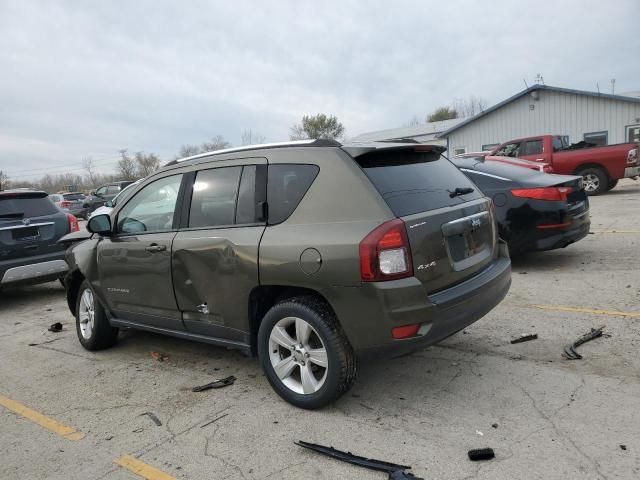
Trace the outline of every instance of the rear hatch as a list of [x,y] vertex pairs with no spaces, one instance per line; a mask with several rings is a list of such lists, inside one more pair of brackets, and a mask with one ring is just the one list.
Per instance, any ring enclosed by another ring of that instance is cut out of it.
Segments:
[[495,258],[497,238],[493,211],[490,202],[469,179],[450,162],[441,156],[441,147],[398,145],[391,147],[375,149],[355,155],[356,149],[349,151],[364,171],[394,214],[405,223],[411,249],[414,276],[422,282],[431,294],[461,282],[482,270]]
[[70,210],[75,211],[82,210],[84,202],[86,197],[81,193],[70,193],[68,194],[63,194],[63,198],[65,203],[64,206]]
[[56,244],[57,240],[69,231],[69,224],[66,215],[57,208],[48,198],[46,193],[25,191],[26,192],[0,192],[0,261],[34,256],[63,250],[64,246]]

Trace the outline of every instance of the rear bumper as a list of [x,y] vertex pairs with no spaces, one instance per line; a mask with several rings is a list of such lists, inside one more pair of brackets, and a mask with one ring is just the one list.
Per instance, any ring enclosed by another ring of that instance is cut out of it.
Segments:
[[63,276],[68,269],[68,265],[64,259],[65,254],[64,250],[54,253],[0,262],[0,286],[4,287],[25,284],[41,283],[54,280]]
[[[355,303],[352,291],[344,306],[341,301],[331,302],[346,333],[359,358],[386,356],[396,356],[437,343],[480,319],[502,301],[509,289],[511,282],[511,267],[506,245],[501,245],[501,255],[482,271],[462,283],[443,291],[427,296],[423,286],[415,277],[394,281],[367,284],[354,290],[361,290]],[[400,340],[392,339],[391,328],[420,322],[421,326],[417,336]]]

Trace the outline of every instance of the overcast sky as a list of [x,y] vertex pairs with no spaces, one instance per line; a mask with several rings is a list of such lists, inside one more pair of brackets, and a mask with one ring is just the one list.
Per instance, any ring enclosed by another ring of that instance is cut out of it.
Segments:
[[524,89],[523,77],[531,84],[537,73],[542,73],[546,84],[578,89],[610,91],[610,78],[616,78],[616,92],[640,89],[640,0],[527,2],[507,1],[320,2],[302,1],[208,2],[187,1],[44,1],[0,0],[0,168],[15,178],[34,179],[43,173],[81,172],[81,159],[89,155],[106,170],[112,169],[118,149],[153,151],[165,159],[172,158],[183,143],[200,143],[217,134],[238,145],[242,131],[249,128],[272,141],[288,140],[289,128],[304,115],[322,112],[338,115],[350,137],[368,131],[403,126],[415,115],[422,119],[436,107],[475,94],[493,104]]

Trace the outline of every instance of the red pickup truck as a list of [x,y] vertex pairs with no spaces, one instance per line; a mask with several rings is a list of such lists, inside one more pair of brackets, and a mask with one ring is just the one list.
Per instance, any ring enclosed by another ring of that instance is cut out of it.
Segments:
[[583,142],[569,146],[568,136],[552,135],[541,135],[539,136],[511,140],[494,148],[488,155],[493,155],[522,158],[548,164],[552,167],[553,173],[579,175],[583,176],[585,192],[589,195],[597,195],[613,189],[620,178],[637,178],[640,174],[640,164],[639,145],[635,143],[629,143],[600,146],[596,146]]

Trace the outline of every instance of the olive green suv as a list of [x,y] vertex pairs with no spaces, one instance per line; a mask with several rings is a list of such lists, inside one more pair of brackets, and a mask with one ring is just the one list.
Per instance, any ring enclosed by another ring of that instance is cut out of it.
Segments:
[[116,341],[119,327],[129,327],[241,350],[258,356],[268,380],[279,395],[295,406],[314,409],[332,402],[351,387],[356,375],[356,359],[402,354],[440,341],[481,318],[501,301],[510,287],[510,261],[506,247],[498,239],[492,203],[442,153],[442,147],[408,143],[341,144],[328,140],[313,140],[223,150],[174,161],[141,182],[110,214],[91,217],[86,239],[67,250],[70,271],[66,278],[68,304],[76,319],[79,340],[88,351],[112,346]]

